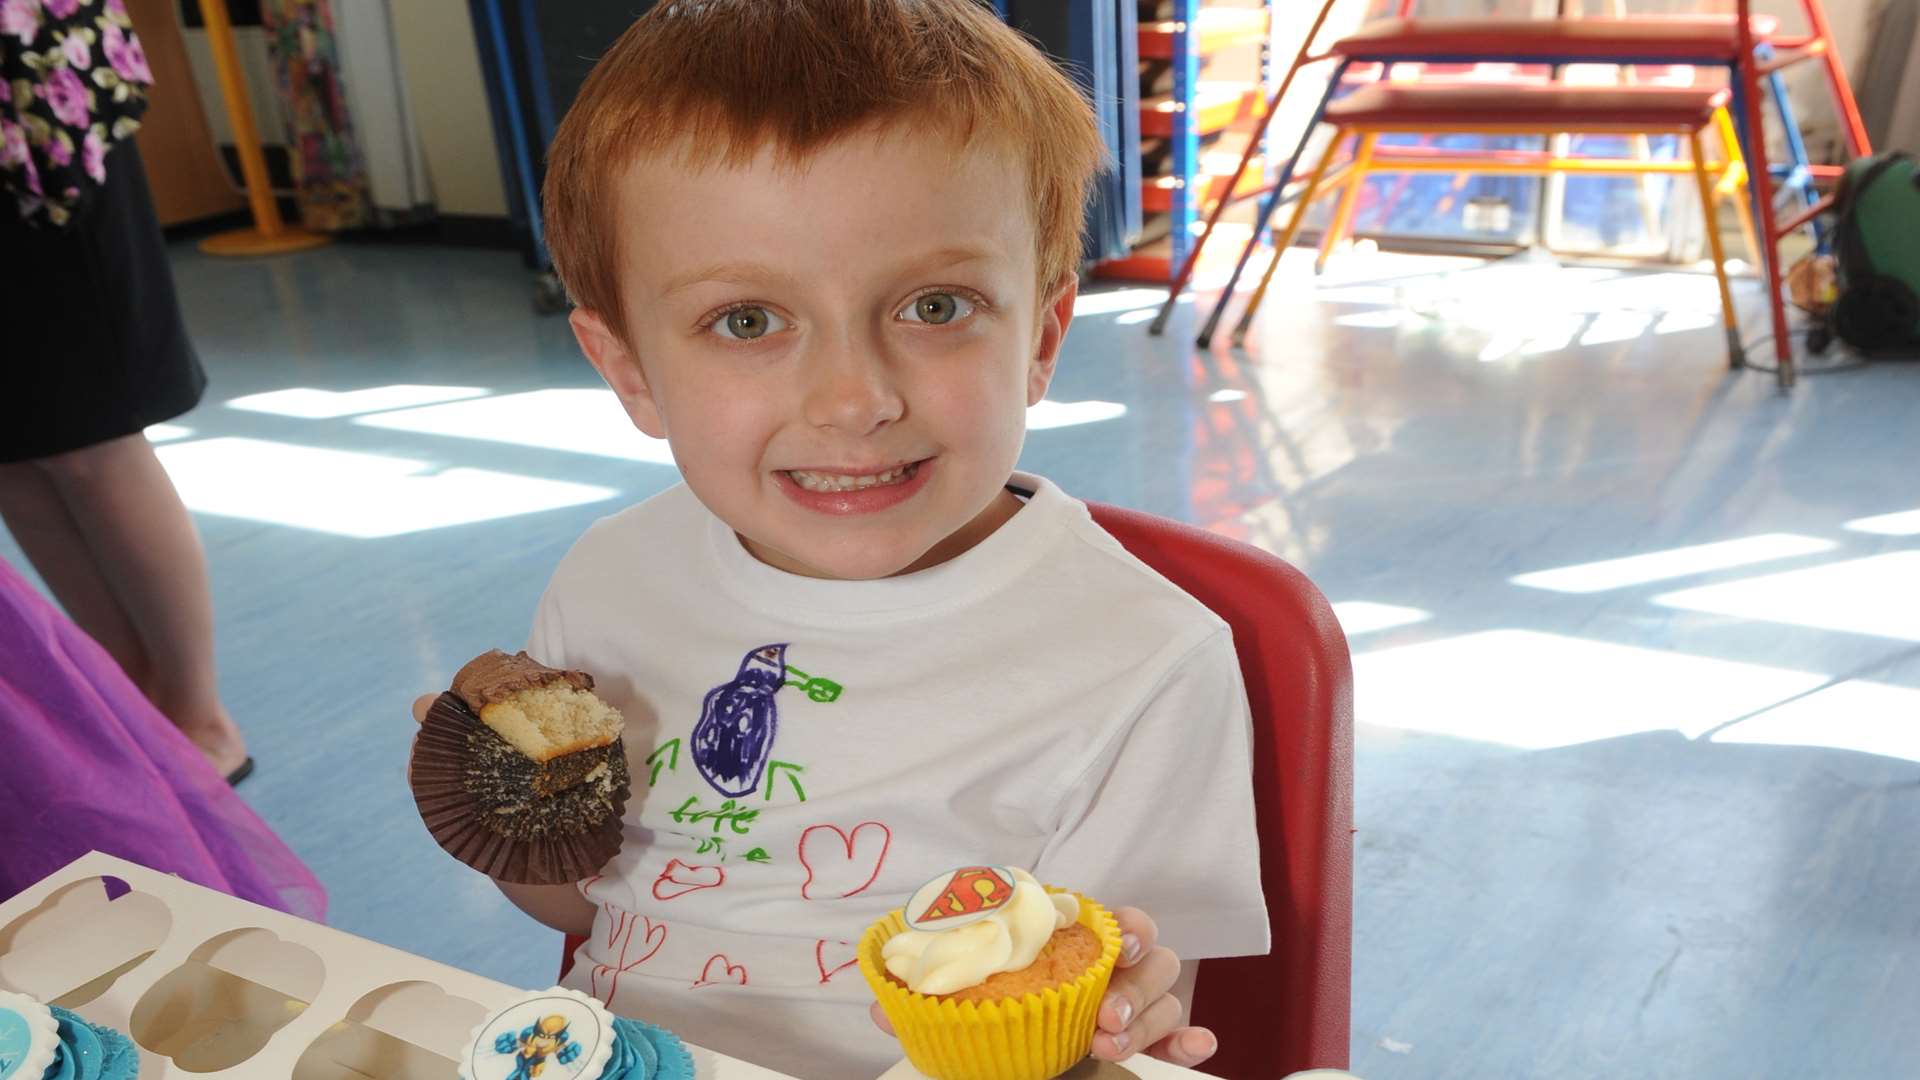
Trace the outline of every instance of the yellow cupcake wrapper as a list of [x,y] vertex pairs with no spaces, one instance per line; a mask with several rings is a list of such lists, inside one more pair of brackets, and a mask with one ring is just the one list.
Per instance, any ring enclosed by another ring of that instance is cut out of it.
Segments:
[[866,930],[857,946],[859,967],[893,1026],[909,1062],[931,1080],[1051,1080],[1089,1055],[1100,1008],[1122,945],[1118,923],[1104,907],[1074,892],[1049,887],[1049,892],[1073,895],[1081,902],[1078,922],[1098,936],[1103,950],[1094,964],[1074,981],[1018,998],[980,1003],[951,1001],[914,992],[887,977],[881,950],[888,940],[906,929],[903,912],[896,910]]

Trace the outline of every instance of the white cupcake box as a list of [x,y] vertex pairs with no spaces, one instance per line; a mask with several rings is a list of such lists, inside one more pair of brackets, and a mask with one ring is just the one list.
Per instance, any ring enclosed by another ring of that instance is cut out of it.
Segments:
[[[109,855],[93,851],[0,906],[0,989],[21,993],[132,1035],[140,1051],[143,1080],[452,1080],[461,1053],[479,1022],[525,991],[217,892]],[[783,1075],[689,1045],[700,1080],[777,1080]],[[105,878],[117,879],[130,891],[109,902]]]
[[[477,1024],[526,991],[220,893],[101,852],[92,852],[0,905],[0,988],[70,1009],[88,1020],[130,1034],[139,1048],[142,1080],[450,1080]],[[1180,1080],[1201,1074],[1137,1056],[1123,1067],[1088,1062],[1072,1080]],[[782,1080],[784,1075],[689,1044],[699,1080]],[[920,1075],[903,1061],[882,1080],[913,1080]],[[128,891],[110,901],[104,879],[117,879]]]

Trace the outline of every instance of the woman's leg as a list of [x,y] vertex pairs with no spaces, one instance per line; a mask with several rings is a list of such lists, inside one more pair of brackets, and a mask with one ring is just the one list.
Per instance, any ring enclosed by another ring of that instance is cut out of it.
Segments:
[[[214,658],[212,606],[204,554],[189,514],[146,438],[138,433],[33,463],[47,475],[67,510],[99,579],[105,583],[145,654],[147,670],[140,686],[152,702],[209,756],[223,775],[241,765],[246,757],[244,740],[219,698]],[[76,614],[75,621],[93,632]]]
[[0,518],[70,618],[104,648],[133,683],[144,688],[150,668],[143,643],[88,550],[85,540],[48,472],[33,463],[0,464]]

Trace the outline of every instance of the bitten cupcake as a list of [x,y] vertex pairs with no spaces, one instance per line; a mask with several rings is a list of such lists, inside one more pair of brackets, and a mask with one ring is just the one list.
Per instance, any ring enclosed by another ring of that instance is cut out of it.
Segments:
[[620,714],[592,693],[593,681],[585,672],[548,668],[522,652],[512,656],[496,649],[472,660],[456,674],[451,690],[434,700],[412,751],[411,782],[420,814],[438,843],[453,856],[498,880],[524,884],[562,884],[578,881],[598,871],[620,848],[622,815],[630,788]]
[[578,991],[558,987],[522,995],[492,1014],[474,1029],[459,1065],[460,1080],[652,1080],[695,1080],[692,1058],[680,1039],[663,1028],[610,1014],[598,1001]]
[[128,1036],[108,1027],[93,1024],[65,1009],[47,1006],[21,994],[0,991],[0,1080],[135,1080],[139,1071],[138,1053]]
[[1046,1080],[1067,1070],[1090,1053],[1099,1009],[1120,950],[1120,932],[1114,919],[1101,905],[1064,890],[1048,890],[1024,870],[978,865],[945,873],[918,889],[905,908],[891,913],[864,932],[858,954],[860,966],[915,1068],[935,1080]]

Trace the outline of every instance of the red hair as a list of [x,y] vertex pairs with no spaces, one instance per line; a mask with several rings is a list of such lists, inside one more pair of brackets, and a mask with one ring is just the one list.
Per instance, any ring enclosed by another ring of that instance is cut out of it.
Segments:
[[946,121],[962,144],[989,139],[1024,162],[1043,289],[1077,269],[1087,188],[1106,156],[1095,118],[1079,90],[1032,43],[974,0],[664,0],[624,33],[591,71],[550,145],[543,200],[547,244],[556,270],[577,305],[598,313],[624,337],[625,323],[618,284],[616,180],[632,162],[646,155],[672,154],[689,167],[745,164],[768,144],[793,165],[839,138],[916,113]]

